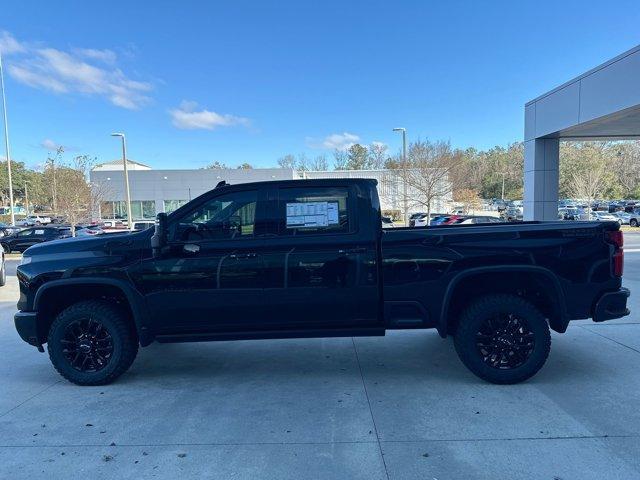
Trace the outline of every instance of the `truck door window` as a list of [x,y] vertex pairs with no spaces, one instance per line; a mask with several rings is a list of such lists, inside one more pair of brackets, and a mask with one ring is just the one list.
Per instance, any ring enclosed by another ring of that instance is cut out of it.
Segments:
[[323,187],[309,189],[291,188],[284,188],[279,190],[278,212],[278,235],[302,235],[348,233],[351,229],[348,207],[349,192],[347,188]]
[[178,221],[173,238],[179,241],[221,240],[228,239],[253,237],[254,233],[257,199],[257,191],[240,191],[220,195],[208,201],[193,211],[187,214]]

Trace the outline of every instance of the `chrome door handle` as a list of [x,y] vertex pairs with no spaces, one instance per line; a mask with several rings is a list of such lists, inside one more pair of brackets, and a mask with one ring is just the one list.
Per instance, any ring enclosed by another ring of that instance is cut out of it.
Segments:
[[242,259],[253,258],[257,257],[257,254],[255,253],[245,253],[241,254],[231,254],[230,253],[229,258],[236,259]]
[[356,247],[358,248],[345,249],[341,249],[337,251],[339,252],[337,253],[346,255],[358,253],[362,253],[366,252],[366,248],[362,247]]
[[183,247],[183,251],[186,253],[191,254],[195,254],[199,252],[200,250],[200,246],[196,244],[185,244]]

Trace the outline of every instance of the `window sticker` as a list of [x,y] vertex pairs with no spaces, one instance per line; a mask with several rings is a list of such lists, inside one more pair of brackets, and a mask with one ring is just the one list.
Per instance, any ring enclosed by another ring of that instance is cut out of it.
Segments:
[[324,201],[320,202],[295,202],[286,204],[286,228],[302,228],[325,227],[339,224],[339,215],[338,202],[329,202]]

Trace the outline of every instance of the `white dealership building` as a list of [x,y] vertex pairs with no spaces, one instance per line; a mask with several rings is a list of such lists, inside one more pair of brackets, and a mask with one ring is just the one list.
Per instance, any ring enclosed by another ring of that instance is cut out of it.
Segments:
[[[169,169],[155,170],[143,163],[127,161],[132,207],[132,216],[134,220],[151,220],[160,212],[171,212],[188,201],[212,189],[223,180],[230,184],[237,184],[261,181],[324,178],[370,178],[378,181],[378,190],[382,209],[385,214],[400,217],[404,209],[404,191],[403,176],[396,171],[390,170],[365,170],[299,171],[288,168],[223,169]],[[100,193],[100,205],[98,214],[102,219],[126,218],[125,190],[123,164],[122,159],[96,166],[91,172],[90,181]],[[427,201],[418,188],[407,185],[407,208],[410,213],[427,211]],[[450,190],[444,183],[439,190],[447,193],[431,200],[431,212],[449,212],[453,206]]]

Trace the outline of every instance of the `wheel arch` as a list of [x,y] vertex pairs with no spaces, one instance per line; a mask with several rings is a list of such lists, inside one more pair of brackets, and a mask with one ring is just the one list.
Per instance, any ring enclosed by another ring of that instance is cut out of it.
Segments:
[[149,315],[143,298],[132,287],[122,280],[114,279],[84,277],[82,278],[66,278],[50,281],[41,286],[37,291],[34,298],[34,309],[37,313],[37,327],[38,338],[41,342],[45,343],[48,330],[56,315],[69,306],[82,300],[104,298],[116,301],[129,313],[138,336],[139,341],[142,346],[148,345],[152,340],[149,335],[147,326]]
[[[548,318],[550,327],[554,330],[561,333],[565,332],[568,324],[564,294],[558,278],[554,273],[544,267],[520,265],[471,268],[459,273],[451,280],[444,295],[438,327],[438,331],[442,337],[454,332],[457,325],[457,318],[461,311],[475,299],[483,295],[494,293],[508,293],[520,295],[531,301]],[[492,282],[499,282],[496,287]]]

